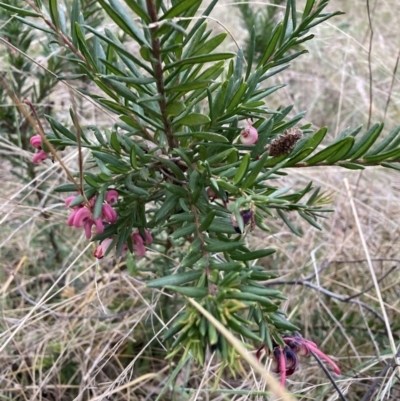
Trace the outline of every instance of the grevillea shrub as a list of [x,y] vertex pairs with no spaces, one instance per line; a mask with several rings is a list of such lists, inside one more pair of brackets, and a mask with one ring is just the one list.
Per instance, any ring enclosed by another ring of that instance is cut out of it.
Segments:
[[75,147],[88,150],[91,157],[76,176],[68,172],[69,181],[57,189],[66,195],[65,205],[69,212],[68,225],[85,232],[86,239],[95,243],[94,257],[151,257],[152,261],[142,266],[148,278],[146,285],[159,295],[158,302],[166,323],[176,315],[162,333],[167,358],[185,358],[189,353],[202,365],[208,350],[214,351],[220,360],[234,371],[242,366],[237,351],[209,320],[211,315],[242,340],[262,358],[265,352],[274,359],[273,370],[281,375],[281,382],[297,368],[298,356],[318,355],[332,366],[334,373],[340,374],[339,367],[312,342],[301,337],[301,329],[288,321],[279,306],[285,294],[264,284],[276,275],[257,261],[273,256],[275,248],[255,249],[245,236],[254,230],[269,232],[268,219],[279,217],[295,235],[302,235],[292,222],[291,215],[297,214],[316,229],[321,229],[320,222],[331,210],[326,208],[327,196],[311,183],[297,191],[280,185],[279,177],[290,174],[290,168],[337,166],[349,169],[363,169],[366,165],[400,169],[400,127],[381,139],[383,124],[377,123],[368,128],[346,129],[330,143],[324,140],[328,128],[314,129],[311,124],[301,124],[304,113],[292,115],[293,106],[270,109],[272,95],[283,85],[270,85],[271,77],[289,68],[289,62],[306,52],[305,43],[313,38],[312,28],[339,13],[325,13],[328,0],[307,0],[303,10],[296,12],[294,0],[287,0],[283,19],[268,28],[260,55],[260,38],[256,38],[258,52],[255,58],[256,35],[252,31],[245,58],[240,47],[234,52],[223,51],[233,40],[225,33],[216,33],[207,26],[208,17],[218,2],[213,0],[204,8],[201,0],[172,1],[152,0],[99,0],[96,4],[113,23],[110,29],[95,24],[80,8],[82,2],[75,0],[67,7],[57,1],[28,0],[25,5],[1,3],[1,7],[18,16],[18,24],[27,24],[58,50],[50,59],[68,60],[68,69],[56,72],[59,80],[64,80],[116,118],[117,122],[102,131],[98,126],[82,126],[72,106],[70,122],[34,112],[31,116],[21,101],[19,107],[36,130],[30,140],[33,163],[59,163],[64,148]]

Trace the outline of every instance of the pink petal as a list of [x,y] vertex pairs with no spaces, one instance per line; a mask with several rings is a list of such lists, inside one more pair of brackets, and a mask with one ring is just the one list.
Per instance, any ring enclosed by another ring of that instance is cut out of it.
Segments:
[[78,209],[75,216],[74,221],[74,226],[80,228],[78,227],[83,227],[83,226],[86,222],[91,221],[91,225],[93,224],[92,217],[92,213],[85,207],[81,207],[83,208]]
[[339,367],[335,364],[331,358],[330,358],[325,354],[317,348],[312,347],[312,349],[310,346],[310,350],[322,359],[329,363],[332,367],[335,373],[339,375],[341,375],[341,371]]
[[70,226],[74,226],[74,221],[77,211],[78,210],[74,210],[68,217],[67,221],[67,225]]
[[30,138],[30,142],[31,146],[37,149],[41,149],[42,140],[40,135],[35,135]]
[[257,129],[250,125],[241,131],[240,138],[242,144],[247,145],[251,145],[255,144],[258,140],[258,133]]
[[[68,207],[69,207],[69,206],[76,198],[76,196],[70,196],[66,198],[65,201],[65,206]],[[75,207],[79,206],[78,204],[77,206],[73,206]]]
[[47,153],[42,150],[36,153],[35,153],[32,159],[32,161],[34,164],[38,164],[47,159],[48,157]]
[[149,245],[153,242],[153,238],[151,234],[148,230],[145,229],[145,241],[146,245]]
[[146,249],[144,245],[142,237],[137,233],[136,233],[132,235],[133,249],[136,256],[142,257],[145,255],[146,251]]
[[116,202],[117,202],[119,195],[117,191],[115,190],[110,190],[106,192],[105,200],[108,204],[112,204]]
[[107,204],[103,204],[102,209],[102,214],[105,220],[111,223],[115,223],[117,220],[118,216],[116,212],[111,206]]
[[93,224],[93,220],[89,220],[85,222],[83,226],[84,228],[85,234],[87,239],[90,239],[92,235],[91,229]]
[[99,218],[94,220],[94,224],[96,225],[97,234],[99,234],[103,232],[104,230],[104,225],[101,219],[102,218]]
[[100,245],[97,246],[94,252],[94,256],[98,259],[104,258],[103,257],[107,251],[113,240],[112,238],[106,238],[106,239],[102,241]]

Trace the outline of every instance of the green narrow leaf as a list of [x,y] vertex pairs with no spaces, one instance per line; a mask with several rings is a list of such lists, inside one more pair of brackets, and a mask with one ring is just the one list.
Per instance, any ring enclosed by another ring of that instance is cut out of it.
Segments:
[[134,19],[130,18],[119,2],[120,1],[114,0],[109,0],[110,6],[103,0],[98,0],[98,1],[110,17],[117,25],[121,29],[127,34],[134,39],[142,46],[146,45],[146,46],[150,47],[150,45],[147,41],[142,32],[138,27],[134,21]]
[[212,54],[196,56],[180,60],[169,64],[165,66],[165,70],[166,70],[183,66],[197,64],[202,64],[207,62],[211,62],[229,59],[234,57],[236,53],[212,53]]
[[247,88],[247,83],[242,83],[236,92],[233,96],[226,109],[227,113],[231,112],[241,101],[245,92],[246,92]]
[[174,136],[178,137],[178,138],[191,137],[195,139],[207,140],[211,142],[216,142],[227,143],[228,139],[224,136],[216,133],[208,132],[188,132],[190,133],[183,132],[179,132],[174,134]]
[[237,320],[233,318],[232,314],[227,320],[228,326],[236,332],[241,335],[247,338],[251,339],[260,343],[262,342],[262,339],[255,333],[249,329],[243,324]]
[[318,230],[322,231],[322,229],[320,225],[310,216],[300,210],[299,213],[300,216],[304,219],[311,225],[318,229]]
[[231,258],[234,260],[241,261],[246,261],[259,259],[270,255],[276,252],[276,250],[272,248],[269,248],[265,249],[247,252],[240,254],[231,254]]
[[23,16],[32,17],[41,17],[41,15],[40,14],[33,11],[28,10],[18,7],[13,6],[9,4],[2,2],[0,2],[0,7],[14,13],[16,13]]
[[75,134],[74,134],[66,128],[56,120],[51,117],[47,115],[45,115],[46,118],[49,122],[53,130],[58,132],[67,138],[75,142],[76,142],[76,138]]
[[207,124],[211,121],[209,117],[206,115],[198,113],[192,113],[187,115],[180,119],[175,120],[173,124],[178,124],[188,126],[202,125]]
[[303,20],[310,14],[313,8],[315,1],[316,0],[307,0],[305,7],[303,12],[302,19]]
[[166,198],[161,207],[157,212],[155,215],[154,219],[157,223],[164,220],[168,217],[169,213],[173,211],[179,201],[179,197],[175,195],[171,195]]
[[170,236],[171,238],[176,239],[182,238],[186,238],[190,236],[194,233],[196,229],[196,225],[193,223],[189,224],[187,224],[175,230]]
[[251,302],[256,302],[264,306],[268,307],[272,307],[276,306],[271,300],[264,296],[257,295],[249,292],[233,292],[233,291],[226,294],[224,298],[230,299],[234,299],[246,301]]
[[383,123],[377,123],[372,126],[357,142],[351,150],[351,151],[346,158],[353,160],[355,160],[359,158],[365,154],[375,142],[379,136],[383,128]]
[[178,273],[173,275],[162,277],[152,280],[151,280],[146,283],[147,287],[154,288],[158,288],[168,286],[176,286],[188,283],[197,279],[202,275],[203,271],[201,270],[195,270],[182,273]]
[[263,65],[267,62],[268,62],[274,51],[277,45],[279,39],[282,33],[282,29],[283,29],[282,23],[279,23],[274,29],[272,32],[270,41],[269,42],[259,63],[257,67],[259,67]]
[[300,237],[302,237],[302,235],[292,224],[288,219],[285,213],[278,209],[277,211],[279,215],[281,218],[292,232],[296,235]]
[[356,163],[346,162],[339,162],[338,165],[345,168],[355,170],[365,169],[366,168],[362,165]]
[[134,169],[138,169],[139,167],[137,163],[136,146],[134,145],[132,145],[130,151],[130,161],[131,165]]
[[379,143],[366,154],[366,156],[376,155],[378,154],[388,147],[392,142],[398,135],[400,132],[400,126],[397,126]]
[[240,246],[244,245],[242,244],[244,243],[236,241],[226,242],[214,240],[204,247],[205,250],[209,252],[227,252],[235,250]]
[[156,157],[157,161],[163,164],[169,169],[170,169],[173,174],[180,180],[185,180],[186,178],[183,172],[179,166],[172,161],[168,159],[161,157]]
[[242,185],[242,189],[246,189],[250,187],[254,182],[264,166],[264,164],[268,157],[268,153],[266,151],[262,156],[257,162],[245,179]]
[[148,11],[142,8],[137,0],[125,0],[125,1],[130,8],[141,18],[147,23],[151,23],[151,19],[149,15],[148,16]]
[[94,219],[98,219],[101,215],[105,196],[105,190],[103,190],[99,192],[96,199],[93,211],[93,217]]
[[278,315],[276,314],[270,314],[269,316],[273,323],[276,328],[283,330],[288,330],[292,332],[301,330],[298,327],[289,322],[290,321],[285,320]]
[[73,46],[78,47],[77,34],[76,35],[75,23],[79,23],[80,7],[80,0],[74,0],[72,6],[72,8],[70,18],[70,28]]
[[313,165],[324,161],[335,154],[335,153],[339,151],[342,146],[347,142],[348,142],[348,137],[342,140],[331,145],[312,156],[308,159],[306,160],[306,164],[309,165]]
[[[36,29],[44,32],[48,34],[54,34],[54,31],[43,25],[40,25],[19,16],[15,16],[14,18],[23,23]],[[59,79],[61,79],[60,76]]]
[[198,230],[200,232],[202,232],[208,229],[215,218],[216,212],[215,210],[211,210],[206,216],[202,222],[201,223]]
[[338,161],[348,158],[348,154],[350,150],[351,150],[355,140],[354,139],[353,137],[349,137],[344,139],[341,143],[342,144],[338,151],[334,154],[326,159],[326,163],[328,164],[332,164]]
[[116,132],[112,132],[110,139],[110,143],[111,147],[115,150],[116,153],[120,154],[121,152],[121,146],[119,142],[118,137]]
[[375,155],[368,156],[364,156],[363,159],[364,160],[369,163],[374,163],[390,159],[396,159],[400,157],[400,148],[396,148],[396,149],[389,150],[383,153]]
[[233,179],[233,184],[235,185],[239,184],[246,173],[249,166],[250,160],[250,154],[248,153],[243,156],[241,163]]
[[160,17],[160,21],[161,20],[171,19],[177,16],[181,16],[185,15],[184,12],[185,11],[195,5],[202,2],[200,1],[202,0],[186,0],[184,1],[179,1],[164,14],[164,15]]
[[96,62],[95,62],[87,44],[83,33],[81,28],[78,22],[75,23],[75,28],[77,40],[79,45],[79,48],[86,60],[88,67],[94,69],[97,73],[98,71]]
[[396,164],[384,162],[380,164],[382,165],[380,166],[384,167],[394,169],[398,171],[400,171],[400,164]]
[[203,298],[208,295],[208,288],[204,287],[183,287],[168,285],[166,288],[177,293],[193,298]]

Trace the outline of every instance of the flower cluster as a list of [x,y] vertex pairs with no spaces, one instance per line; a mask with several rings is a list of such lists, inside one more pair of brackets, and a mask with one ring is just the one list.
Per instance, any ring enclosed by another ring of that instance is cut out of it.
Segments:
[[106,203],[102,204],[102,209],[99,217],[95,218],[93,214],[94,205],[96,201],[96,197],[91,198],[88,205],[83,203],[74,206],[70,206],[72,202],[76,199],[76,196],[70,196],[65,201],[65,205],[73,211],[69,216],[67,222],[68,226],[72,226],[78,228],[83,228],[87,239],[92,238],[92,230],[93,224],[96,228],[96,234],[103,233],[105,224],[110,223],[115,223],[118,217],[117,213],[111,205],[115,203],[118,199],[118,193],[114,189],[106,192],[105,199]]
[[[310,354],[314,354],[329,363],[332,367],[334,372],[339,375],[341,374],[339,367],[328,356],[318,349],[318,346],[313,342],[303,338],[299,335],[293,336],[285,336],[282,338],[286,346],[282,346],[275,343],[272,345],[274,346],[273,350],[269,350],[269,354],[273,359],[272,370],[276,373],[280,374],[280,381],[283,386],[285,383],[286,377],[292,375],[295,371],[299,363],[299,356],[309,356]],[[261,353],[266,348],[264,344],[263,346],[259,348],[256,355],[258,359],[260,359]]]
[[35,135],[30,138],[30,144],[39,151],[34,154],[32,161],[34,164],[38,164],[47,159],[48,158],[48,154],[42,148],[42,140],[40,135]]
[[[138,230],[131,234],[131,238],[133,249],[133,251],[137,257],[142,257],[146,254],[146,245],[150,245],[153,241],[153,239],[149,231],[145,229],[145,236],[144,240]],[[97,246],[94,252],[94,256],[98,259],[103,258],[106,253],[109,249],[113,242],[113,238],[106,238]],[[124,253],[128,250],[128,246],[129,245],[125,244],[122,249],[122,253]]]

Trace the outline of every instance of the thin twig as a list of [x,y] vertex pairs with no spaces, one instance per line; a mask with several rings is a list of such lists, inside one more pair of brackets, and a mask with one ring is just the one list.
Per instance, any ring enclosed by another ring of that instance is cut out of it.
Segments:
[[267,282],[269,283],[264,283],[264,285],[301,285],[306,286],[322,293],[341,302],[348,303],[352,303],[360,306],[371,312],[373,314],[383,322],[386,322],[383,316],[373,308],[361,301],[355,299],[351,299],[348,301],[346,301],[346,298],[342,296],[310,282],[299,279],[297,280],[272,280]]
[[339,396],[342,401],[347,401],[346,397],[344,395],[336,383],[335,379],[334,379],[329,371],[326,367],[322,362],[320,358],[313,352],[311,352],[311,353],[316,360],[319,365],[324,372],[325,374],[328,378],[337,392]]
[[369,129],[370,125],[372,116],[373,94],[373,87],[372,64],[371,57],[372,51],[373,37],[374,33],[372,25],[372,21],[370,8],[370,4],[369,0],[366,0],[366,5],[368,17],[370,33],[369,41],[368,56],[369,81],[369,105],[368,122],[367,126]]
[[390,101],[396,75],[400,59],[400,49],[399,49],[396,60],[395,66],[392,74],[392,78],[391,82],[388,96],[387,101],[385,107],[383,121],[385,121]]
[[[354,298],[356,298],[360,296],[374,288],[374,284],[371,285],[362,291],[358,293],[348,297],[344,300],[348,301]],[[392,266],[389,270],[378,279],[377,280],[378,283],[391,274],[397,267],[398,266]]]

